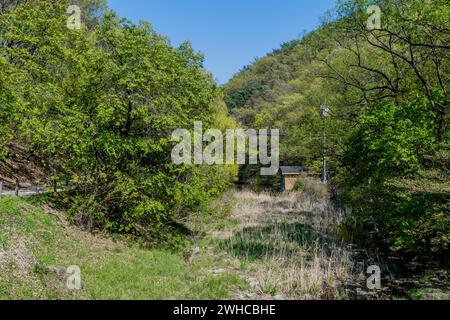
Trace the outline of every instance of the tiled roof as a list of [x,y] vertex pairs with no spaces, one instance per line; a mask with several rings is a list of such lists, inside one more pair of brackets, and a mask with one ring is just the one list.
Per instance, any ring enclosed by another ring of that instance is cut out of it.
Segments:
[[309,170],[309,168],[308,167],[292,166],[284,166],[280,167],[281,174],[285,175],[294,174],[299,174],[302,172],[308,172]]

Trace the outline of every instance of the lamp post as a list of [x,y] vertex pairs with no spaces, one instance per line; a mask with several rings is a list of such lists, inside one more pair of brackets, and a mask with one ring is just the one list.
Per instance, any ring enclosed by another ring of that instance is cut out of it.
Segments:
[[326,121],[330,114],[330,111],[328,106],[324,105],[320,107],[320,113],[323,120],[323,163],[322,178],[322,182],[325,184],[329,183],[328,182],[327,167],[326,156],[326,142],[327,144],[326,135],[326,131],[327,127],[326,125]]

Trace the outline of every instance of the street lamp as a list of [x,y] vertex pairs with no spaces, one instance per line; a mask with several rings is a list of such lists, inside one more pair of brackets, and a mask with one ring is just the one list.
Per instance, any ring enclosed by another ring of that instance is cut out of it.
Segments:
[[329,183],[328,182],[327,167],[326,158],[326,141],[327,143],[326,136],[326,128],[327,130],[326,124],[326,120],[330,115],[330,111],[328,106],[324,105],[320,107],[320,113],[323,120],[323,163],[322,178],[322,182],[325,184]]

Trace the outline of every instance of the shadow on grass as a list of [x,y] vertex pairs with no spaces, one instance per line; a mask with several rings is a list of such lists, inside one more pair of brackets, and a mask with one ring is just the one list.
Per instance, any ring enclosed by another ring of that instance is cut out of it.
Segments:
[[287,257],[297,255],[302,251],[308,254],[307,250],[312,246],[327,244],[327,238],[319,233],[310,226],[305,223],[274,223],[266,226],[248,227],[240,231],[234,233],[232,237],[228,239],[219,241],[219,246],[235,257],[244,258],[252,261],[253,260],[268,258]]
[[22,199],[27,203],[32,205],[39,206],[43,205],[49,202],[50,200],[51,199],[49,194],[41,194],[37,195],[34,195],[20,198]]

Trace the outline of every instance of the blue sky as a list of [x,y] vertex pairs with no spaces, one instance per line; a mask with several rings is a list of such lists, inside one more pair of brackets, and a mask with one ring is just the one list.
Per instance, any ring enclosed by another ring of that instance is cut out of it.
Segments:
[[299,38],[303,31],[312,31],[320,25],[320,17],[329,9],[333,7],[335,0],[109,0],[109,6],[121,16],[136,22],[143,20],[150,21],[157,32],[170,38],[173,44],[177,45],[184,41],[189,40],[195,49],[205,54],[205,67],[212,72],[219,83],[223,84],[244,66],[252,62],[257,57],[261,57],[279,47],[281,43]]

